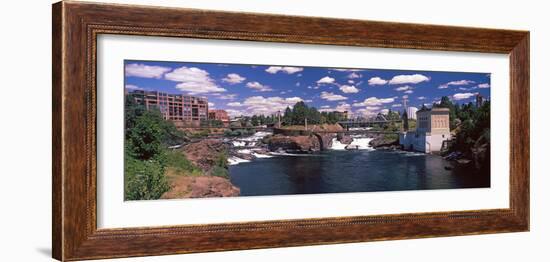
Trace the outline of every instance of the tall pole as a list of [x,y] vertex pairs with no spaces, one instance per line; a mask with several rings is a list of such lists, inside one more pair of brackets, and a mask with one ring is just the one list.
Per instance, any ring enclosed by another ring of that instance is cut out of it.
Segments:
[[305,129],[307,132],[308,127],[307,129],[307,118],[305,118]]

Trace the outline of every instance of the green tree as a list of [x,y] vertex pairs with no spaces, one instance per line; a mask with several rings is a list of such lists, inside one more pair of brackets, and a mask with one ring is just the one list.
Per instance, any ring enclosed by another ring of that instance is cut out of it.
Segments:
[[162,140],[163,136],[162,123],[163,120],[158,111],[154,110],[144,112],[144,114],[136,118],[132,129],[128,130],[127,137],[128,146],[134,157],[141,160],[148,160],[161,153],[163,149]]
[[253,115],[251,118],[251,122],[252,126],[259,126],[260,124],[259,117],[257,115]]
[[305,120],[308,115],[308,108],[306,104],[302,101],[296,103],[293,107],[292,112],[292,125],[303,125],[305,124]]
[[291,108],[287,106],[284,113],[283,120],[281,120],[287,124],[287,125],[291,125],[292,124],[293,114],[292,109],[289,109]]

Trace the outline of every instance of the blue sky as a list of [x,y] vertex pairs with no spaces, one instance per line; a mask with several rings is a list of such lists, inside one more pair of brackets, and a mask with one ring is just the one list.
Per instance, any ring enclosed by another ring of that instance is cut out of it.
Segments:
[[409,70],[352,69],[315,67],[202,63],[145,61],[127,60],[125,64],[125,88],[129,90],[136,89],[155,90],[177,94],[189,94],[208,98],[210,108],[225,109],[233,116],[259,114],[269,115],[301,101],[322,111],[347,111],[356,116],[367,116],[390,110],[403,110],[402,100],[406,96],[408,106],[421,107],[423,103],[429,105],[439,101],[442,96],[448,96],[454,101],[462,104],[474,101],[477,93],[490,100],[490,74],[484,73],[449,72]]

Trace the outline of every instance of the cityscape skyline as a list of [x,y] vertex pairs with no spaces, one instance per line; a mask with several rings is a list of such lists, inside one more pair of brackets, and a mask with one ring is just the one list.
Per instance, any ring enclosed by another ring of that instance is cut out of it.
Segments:
[[320,112],[345,111],[352,117],[363,116],[367,117],[392,110],[404,111],[403,98],[407,97],[407,107],[412,106],[420,108],[423,104],[430,105],[439,101],[442,96],[447,96],[454,102],[461,104],[472,102],[475,104],[476,95],[479,94],[490,101],[490,73],[448,72],[413,70],[357,69],[292,66],[255,65],[213,63],[173,62],[126,60],[124,64],[125,90],[151,90],[175,94],[182,94],[208,98],[209,109],[223,109],[233,117],[243,115],[270,115],[282,111],[300,101],[317,108]]

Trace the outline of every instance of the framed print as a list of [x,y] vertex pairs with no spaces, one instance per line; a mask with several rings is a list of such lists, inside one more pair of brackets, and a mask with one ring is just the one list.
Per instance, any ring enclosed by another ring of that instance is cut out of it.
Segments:
[[63,1],[53,5],[53,257],[59,260],[77,260],[398,239],[529,231],[529,32],[521,31],[272,15]]

